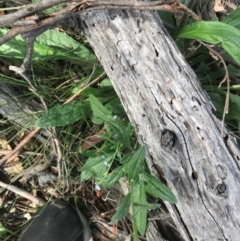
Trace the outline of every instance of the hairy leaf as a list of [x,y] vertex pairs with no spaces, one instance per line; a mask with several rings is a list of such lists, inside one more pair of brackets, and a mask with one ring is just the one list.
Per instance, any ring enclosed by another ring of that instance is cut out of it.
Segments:
[[[96,57],[89,50],[79,43],[67,35],[63,33],[59,32],[55,30],[48,30],[38,37],[34,44],[34,52],[33,50],[32,60],[61,59],[65,59],[74,60],[79,62],[90,63],[94,63]],[[20,35],[19,35],[6,43],[0,46],[0,56],[18,59],[24,59],[26,52],[26,43]],[[6,34],[9,30],[0,27],[0,37]]]
[[[26,44],[25,42],[20,35],[19,35],[12,39],[6,43],[0,46],[0,56],[7,58],[23,59],[25,57],[26,53]],[[1,28],[0,29],[0,37],[3,37],[9,30]]]
[[[114,153],[109,153],[106,157],[105,155],[94,157],[89,157],[85,164],[84,165],[81,169],[81,171],[83,171],[92,172],[93,176],[97,178],[97,181],[102,182],[103,179],[107,176],[107,172],[109,168],[108,163],[111,163],[115,155]],[[82,175],[81,173],[81,179],[82,181],[86,180],[84,178],[86,174],[87,173],[83,173]]]
[[43,51],[48,48],[52,50],[52,55],[53,58],[60,57],[71,59],[75,59],[79,61],[85,62],[94,63],[95,59],[95,58],[94,54],[90,52],[87,48],[66,34],[53,29],[52,29],[44,32],[44,33],[37,37],[37,41],[35,42],[34,51],[43,57],[43,56],[48,57]]
[[62,105],[57,105],[52,108],[45,114],[36,121],[35,126],[43,128],[54,127],[62,126],[73,123],[82,119],[85,117],[89,116],[91,112],[90,110],[90,106],[89,102],[84,101],[86,102],[73,102],[68,104]]

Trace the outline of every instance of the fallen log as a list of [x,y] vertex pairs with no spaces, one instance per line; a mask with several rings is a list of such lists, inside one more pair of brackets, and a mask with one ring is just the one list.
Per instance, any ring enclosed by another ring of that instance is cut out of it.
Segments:
[[[223,138],[221,134],[221,123],[213,114],[213,107],[208,97],[202,89],[194,72],[187,63],[164,27],[157,13],[151,11],[107,10],[95,10],[77,14],[73,19],[75,25],[84,32],[88,40],[102,64],[114,87],[138,136],[139,143],[147,147],[147,163],[152,174],[164,180],[178,198],[177,205],[165,204],[175,227],[170,228],[163,236],[169,240],[207,240],[211,241],[220,240],[239,240],[240,228],[240,212],[238,208],[240,201],[240,184],[239,161],[240,155],[239,150],[233,138],[224,129]],[[158,220],[162,220],[161,213]]]
[[[186,62],[162,24],[157,14],[151,11],[127,10],[98,10],[94,9],[77,14],[72,18],[78,28],[83,31],[109,76],[135,130],[140,144],[145,145],[147,149],[147,156],[146,160],[151,173],[165,182],[179,199],[175,205],[165,203],[168,213],[167,218],[159,211],[159,217],[150,217],[151,222],[146,236],[148,240],[202,240],[238,240],[240,229],[239,225],[240,219],[238,206],[240,198],[239,150],[234,139],[224,130],[221,137],[221,123],[212,115],[213,107],[209,99],[201,87],[193,71]],[[159,223],[159,227],[153,227],[152,223]],[[174,222],[166,224],[165,219]]]

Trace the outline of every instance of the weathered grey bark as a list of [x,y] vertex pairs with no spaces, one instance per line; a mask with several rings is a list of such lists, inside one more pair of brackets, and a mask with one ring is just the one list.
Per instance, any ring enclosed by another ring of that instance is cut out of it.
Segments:
[[[23,127],[29,127],[33,125],[33,124],[36,120],[34,116],[33,115],[34,113],[43,109],[43,107],[35,101],[33,100],[30,101],[25,98],[21,97],[21,95],[15,90],[14,89],[12,85],[4,83],[0,83],[0,113],[2,116],[15,123]],[[0,82],[4,81],[0,79]]]
[[[177,205],[165,204],[180,236],[179,240],[193,240],[204,241],[227,240],[235,241],[239,240],[240,228],[240,211],[238,207],[240,200],[240,183],[239,162],[240,154],[238,149],[231,137],[223,139],[220,134],[220,123],[212,113],[212,105],[202,89],[193,71],[189,66],[164,28],[157,14],[153,12],[104,10],[79,14],[77,20],[87,37],[96,54],[103,65],[117,93],[121,99],[122,103],[137,134],[139,142],[147,147],[147,165],[154,175],[162,174],[168,185],[178,198]],[[227,135],[226,129],[223,135]]]
[[[15,124],[21,128],[26,129],[30,129],[29,130],[34,128],[34,124],[36,121],[36,113],[43,110],[45,108],[41,104],[33,99],[29,100],[29,98],[23,96],[16,90],[14,88],[11,84],[6,84],[6,80],[0,79],[0,114],[5,118],[14,124]],[[35,135],[38,140],[46,145],[47,145],[47,140],[49,137],[49,133],[45,129],[41,129],[39,133]],[[54,143],[51,144],[54,145]],[[1,159],[0,162],[1,164]]]

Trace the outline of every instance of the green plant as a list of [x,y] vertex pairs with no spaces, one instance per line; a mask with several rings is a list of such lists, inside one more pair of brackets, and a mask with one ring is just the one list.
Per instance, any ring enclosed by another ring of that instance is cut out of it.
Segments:
[[[35,119],[37,116],[36,126],[43,128],[57,127],[59,140],[63,148],[63,159],[68,160],[73,154],[77,157],[79,153],[86,158],[85,162],[81,163],[77,173],[82,182],[90,179],[95,183],[96,189],[113,187],[117,182],[124,180],[128,188],[123,199],[111,221],[113,225],[130,212],[133,224],[134,240],[138,240],[138,231],[142,236],[146,230],[147,210],[157,208],[159,204],[149,200],[147,195],[174,203],[177,199],[170,190],[156,178],[149,174],[144,161],[145,155],[145,148],[138,145],[131,126],[128,121],[119,99],[114,91],[108,78],[103,79],[98,87],[87,87],[75,101],[64,105],[64,101],[80,90],[87,83],[103,72],[101,65],[95,63],[96,57],[84,41],[78,42],[64,32],[55,29],[47,31],[36,39],[31,68],[31,74],[37,86],[39,93],[45,100],[49,109],[46,113],[35,113]],[[176,42],[189,63],[193,68],[216,108],[216,114],[220,119],[224,111],[225,99],[229,93],[229,111],[226,117],[227,127],[239,137],[240,125],[239,117],[240,107],[240,99],[238,93],[240,86],[236,81],[229,89],[227,85],[218,87],[227,72],[228,78],[235,80],[240,77],[239,62],[239,46],[240,10],[237,9],[224,18],[223,22],[216,21],[196,22],[188,21],[188,25],[173,36]],[[26,45],[21,37],[17,36],[16,38],[1,46],[0,51],[1,58],[15,64],[23,60],[26,50]],[[88,134],[100,129],[104,129],[104,134],[98,135],[102,142],[88,150],[82,150],[79,145],[75,145],[75,141],[81,142],[87,138]],[[189,39],[197,39],[220,47],[225,52],[218,56],[212,53],[213,59],[206,48],[198,43],[193,43]],[[32,99],[37,97],[27,90],[28,85],[23,80],[5,76],[6,81],[24,89],[24,94]],[[171,14],[161,13],[168,23],[178,25]],[[222,60],[218,60],[221,55],[224,61],[231,57],[236,61],[227,63],[226,68],[222,67]],[[73,63],[78,65],[78,71],[80,75],[74,83],[76,71],[71,67]],[[73,167],[67,161],[67,176]],[[62,67],[62,60],[69,64],[66,71]],[[0,226],[0,235],[6,233],[6,229]],[[0,37],[6,33],[7,29],[0,29]],[[83,135],[78,135],[75,129],[80,130]],[[31,165],[32,160],[30,156],[27,165]],[[52,7],[49,11],[56,11]],[[62,85],[66,81],[70,84]],[[39,68],[41,75],[37,72]]]
[[[134,240],[138,240],[138,231],[142,236],[145,233],[147,221],[147,210],[156,208],[160,205],[156,203],[151,204],[147,202],[147,193],[154,197],[174,203],[178,200],[176,198],[169,188],[162,183],[156,178],[148,173],[144,162],[145,158],[145,148],[132,143],[131,138],[133,132],[130,124],[114,114],[110,107],[105,106],[94,96],[90,94],[85,103],[90,106],[92,111],[91,116],[92,122],[98,125],[103,125],[106,134],[100,136],[103,141],[102,146],[96,151],[81,152],[88,157],[87,161],[79,170],[81,174],[81,182],[86,181],[93,177],[96,185],[96,189],[100,189],[100,186],[107,188],[113,187],[120,178],[127,177],[129,184],[129,192],[125,197],[118,210],[111,220],[111,224],[117,222],[127,214],[131,205],[132,213],[132,217],[134,236]],[[88,106],[82,115],[82,102],[76,102],[76,103],[65,105],[62,109],[61,117],[59,119],[59,106],[55,106],[39,119],[36,124],[38,127],[53,126],[56,124],[56,119],[63,124],[65,120],[69,125],[69,113],[79,113],[78,118],[80,119],[90,115]],[[72,121],[76,121],[76,118],[70,118]]]
[[0,237],[4,237],[3,236],[6,231],[6,230],[0,222]]
[[2,237],[3,239],[6,233],[10,233],[10,234],[14,235],[14,232],[13,232],[2,225],[1,221],[0,224],[0,237],[3,241]]
[[218,46],[223,48],[228,54],[230,54],[237,63],[240,64],[240,58],[239,54],[240,42],[239,43],[240,35],[240,30],[233,26],[232,26],[228,23],[221,22],[217,21],[201,21],[199,22],[191,23],[179,31],[178,36],[180,38],[187,38],[201,40],[208,43],[218,45]]
[[[64,33],[58,31],[54,30],[48,30],[42,34],[38,37],[34,44],[34,50],[32,58],[32,61],[52,59],[50,60],[59,59],[65,59],[77,61],[79,63],[83,62],[90,63],[95,62],[95,57],[84,45],[80,44],[75,40],[70,37]],[[19,36],[0,46],[0,56],[6,58],[23,59],[26,54],[26,42],[22,38],[23,37]],[[0,37],[4,36],[9,30],[1,28],[0,31]]]
[[[203,87],[207,92],[211,99],[216,109],[215,113],[217,117],[225,121],[229,130],[238,137],[240,131],[239,127],[240,127],[239,117],[240,113],[240,100],[238,92],[239,87],[238,80],[240,71],[239,67],[240,63],[239,53],[240,45],[240,8],[238,8],[224,18],[221,22],[216,19],[213,21],[203,21],[191,23],[174,33],[174,37],[178,36],[176,40],[184,53],[189,63],[195,71],[201,82]],[[197,42],[194,44],[186,39],[200,40],[204,42]],[[186,50],[187,47],[193,51]],[[233,85],[230,85],[230,80]]]

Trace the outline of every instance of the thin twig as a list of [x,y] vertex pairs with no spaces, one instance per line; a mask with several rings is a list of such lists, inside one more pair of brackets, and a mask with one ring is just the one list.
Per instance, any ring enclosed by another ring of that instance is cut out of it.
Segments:
[[79,90],[79,91],[72,96],[66,101],[65,102],[64,104],[66,104],[70,102],[77,97],[86,89],[97,82],[107,74],[104,72],[92,81]]
[[[58,175],[58,179],[60,180],[62,176],[61,165],[62,154],[58,139],[57,138],[53,138],[54,144],[55,149],[58,155],[57,156],[57,163]],[[72,101],[84,91],[84,90],[98,81],[104,76],[107,74],[104,71],[102,74],[85,86],[72,96],[66,101],[65,102],[64,104],[66,104]],[[55,130],[53,130],[55,134],[56,134]]]
[[[178,27],[178,29],[180,29],[184,27],[188,19],[189,15],[190,14],[185,13],[184,14]],[[190,0],[188,3],[187,8],[191,10],[192,10],[196,2],[196,0]]]
[[0,17],[0,26],[6,27],[7,26],[11,26],[18,20],[35,13],[38,11],[42,11],[48,8],[56,5],[62,3],[67,2],[67,0],[50,0],[52,1],[46,0],[44,0],[37,3],[27,5],[23,8],[13,13],[4,15]]
[[[67,2],[67,0],[52,0],[50,4],[49,1],[45,0],[41,2],[36,4],[31,4],[25,8],[10,14],[5,15],[0,17],[0,26],[8,27],[13,27],[7,34],[0,38],[0,45],[8,41],[14,37],[18,34],[22,34],[47,25],[50,25],[57,22],[73,13],[78,12],[78,13],[96,10],[110,9],[143,10],[160,10],[170,12],[182,12],[186,13],[194,18],[195,20],[199,21],[202,19],[197,15],[190,9],[176,0],[159,0],[151,2],[135,1],[129,1],[123,0],[119,1],[91,0],[84,0],[77,3],[69,6],[62,10],[58,11],[47,17],[43,19],[39,17],[39,21],[35,16],[35,24],[29,24],[29,20],[21,20],[21,24],[17,26],[15,23],[19,21],[16,21],[27,16],[30,16],[34,14],[38,11],[41,11],[51,6],[55,5],[59,3]],[[26,9],[30,9],[32,11],[26,11]]]
[[[47,17],[39,21],[36,21],[36,24],[32,24],[28,26],[19,26],[11,28],[5,35],[0,38],[0,46],[5,43],[9,41],[13,38],[19,34],[21,34],[36,30],[36,31],[40,28],[44,27],[45,26],[53,26],[55,22],[56,23],[67,17],[70,11],[71,13],[72,9],[73,8],[66,8],[66,13],[62,15],[52,16]],[[1,21],[1,16],[0,19]]]
[[220,63],[222,63],[225,71],[225,75],[223,79],[220,83],[218,87],[220,88],[223,83],[226,82],[227,82],[227,89],[225,103],[223,113],[221,131],[221,136],[223,136],[223,131],[225,119],[226,114],[228,114],[229,108],[230,90],[230,82],[229,73],[225,62],[222,56],[215,50],[207,44],[199,40],[197,41],[202,44],[204,46],[212,53],[217,56],[220,60]]
[[23,147],[22,146],[26,144],[40,129],[41,128],[36,128],[31,132],[16,146],[14,150],[13,150],[2,158],[0,161],[0,166],[6,161],[19,150]]
[[35,197],[31,194],[19,188],[12,185],[8,184],[5,183],[0,181],[0,186],[9,190],[14,193],[19,195],[31,201],[37,205],[39,206],[43,206],[45,203],[45,201],[38,197]]
[[61,148],[59,142],[59,140],[55,137],[57,136],[56,129],[54,128],[52,128],[53,133],[54,131],[54,136],[56,136],[51,139],[53,139],[54,147],[55,151],[57,155],[57,163],[58,175],[58,179],[60,180],[62,176],[61,167],[62,153]]

